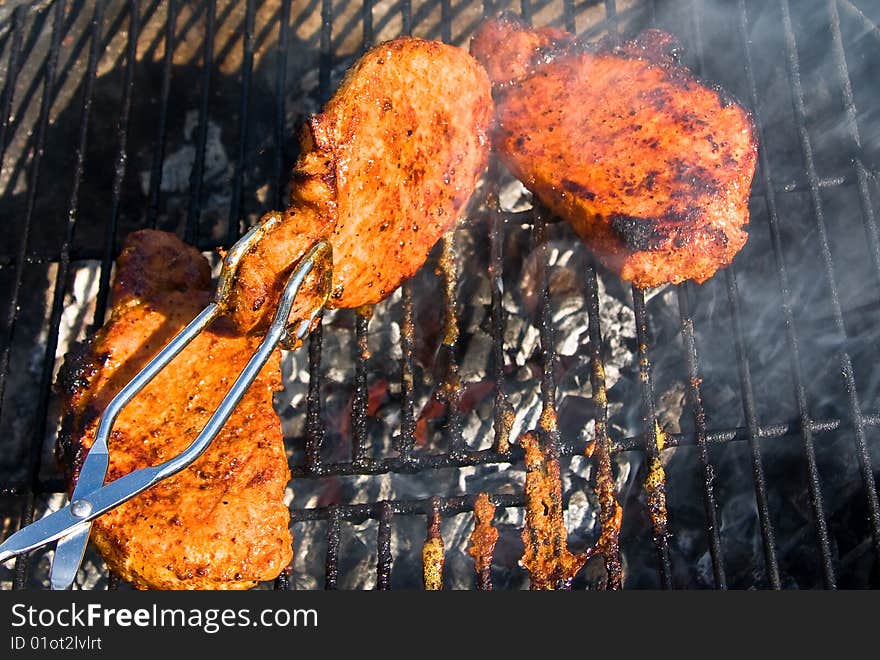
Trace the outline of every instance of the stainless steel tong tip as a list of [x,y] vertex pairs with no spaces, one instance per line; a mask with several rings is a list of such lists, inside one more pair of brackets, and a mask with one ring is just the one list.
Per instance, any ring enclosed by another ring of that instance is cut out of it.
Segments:
[[[276,212],[251,230],[231,248],[225,257],[214,300],[158,353],[109,403],[101,418],[95,440],[84,462],[68,505],[13,534],[0,545],[0,562],[58,539],[51,577],[52,589],[66,589],[72,584],[87,544],[91,521],[164,479],[183,470],[201,455],[220,431],[230,415],[279,343],[291,344],[303,339],[328,300],[332,281],[332,247],[324,240],[317,241],[295,266],[285,285],[274,317],[263,340],[198,436],[183,452],[162,464],[134,471],[108,484],[103,485],[109,463],[107,443],[113,424],[121,409],[203,330],[224,311],[241,258],[283,217]],[[307,311],[300,320],[290,318],[296,298],[307,278],[311,278]]]

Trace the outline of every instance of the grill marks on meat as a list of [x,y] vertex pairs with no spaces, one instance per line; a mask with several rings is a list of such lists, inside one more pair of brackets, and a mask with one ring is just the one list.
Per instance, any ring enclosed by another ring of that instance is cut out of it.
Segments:
[[[288,510],[282,499],[290,476],[279,421],[272,407],[273,393],[281,389],[279,356],[277,351],[256,379],[216,439],[193,465],[95,520],[91,537],[112,570],[139,588],[178,589],[245,589],[276,576],[290,563],[292,553]],[[166,232],[144,230],[130,234],[118,260],[110,319],[93,337],[67,356],[58,383],[64,402],[64,422],[58,452],[75,477],[96,434],[98,418],[113,396],[185,325],[210,302],[212,290],[208,263],[197,251]],[[230,324],[221,318],[200,335],[121,411],[109,440],[110,460],[108,481],[175,456],[195,438],[261,340],[231,332]]]
[[[237,327],[249,331],[265,326],[291,268],[317,238],[328,237],[334,252],[333,292],[327,307],[348,308],[379,302],[419,268],[438,239],[460,216],[488,162],[488,134],[493,115],[491,85],[484,69],[464,50],[438,42],[406,37],[381,44],[364,55],[351,69],[321,114],[310,119],[302,137],[302,152],[294,170],[291,203],[283,219],[242,262],[232,308]],[[299,296],[297,310],[305,309],[306,296]]]
[[724,92],[702,84],[686,69],[675,62],[675,38],[657,30],[647,30],[634,41],[591,50],[556,28],[533,31],[518,19],[507,15],[485,22],[472,40],[471,51],[487,68],[495,86],[497,113],[496,149],[511,171],[555,213],[568,220],[605,265],[642,288],[691,279],[702,282],[728,263],[745,244],[749,190],[756,163],[757,147],[751,117]]

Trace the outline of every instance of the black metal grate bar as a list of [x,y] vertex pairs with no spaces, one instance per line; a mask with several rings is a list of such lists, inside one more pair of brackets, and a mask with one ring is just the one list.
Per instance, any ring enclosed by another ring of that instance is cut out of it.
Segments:
[[202,62],[202,92],[199,109],[195,158],[190,176],[190,191],[185,234],[185,242],[192,244],[197,243],[199,238],[199,220],[201,212],[201,189],[203,183],[211,87],[211,79],[213,64],[215,33],[216,0],[208,0],[205,9],[205,32]]
[[12,17],[12,39],[8,58],[6,79],[0,103],[0,108],[2,112],[0,116],[0,168],[4,161],[7,145],[9,124],[11,120],[13,98],[21,60],[23,35],[25,19],[24,20],[25,5],[21,5],[14,10]]
[[364,0],[362,7],[362,32],[363,36],[362,45],[362,51],[366,52],[373,44],[374,37],[373,30],[373,23],[372,18],[373,4],[372,0]]
[[[356,467],[350,462],[323,463],[314,470],[308,465],[296,465],[291,468],[294,478],[327,475],[347,476],[356,474],[409,473],[426,470],[494,463],[508,463],[522,460],[522,450],[514,446],[504,453],[492,449],[465,451],[462,456],[454,457],[447,453],[433,454],[405,459],[398,457],[367,461]],[[781,439],[798,435],[803,427],[800,419],[762,426],[730,428],[711,431],[706,434],[706,442],[710,445],[717,445],[733,442],[747,442],[751,436],[757,439]],[[631,451],[644,451],[653,440],[651,432],[615,441],[611,447],[612,453]],[[818,419],[808,421],[807,428],[811,434],[829,433],[844,428],[845,424],[839,419]],[[664,433],[664,448],[696,446],[698,441],[693,433]],[[559,456],[570,456],[584,453],[585,442],[561,439],[559,445]],[[864,426],[880,427],[880,413],[861,414]],[[19,489],[11,485],[5,487],[0,493],[17,494]]]
[[308,352],[309,364],[309,382],[307,398],[306,427],[306,469],[308,474],[315,475],[322,473],[321,458],[320,454],[324,438],[324,428],[321,418],[320,372],[323,334],[323,314],[321,314],[314,328],[309,336]]
[[389,590],[393,559],[391,551],[391,543],[392,521],[394,513],[391,503],[387,501],[380,502],[379,510],[377,540],[377,578],[376,589],[381,590]]
[[[803,427],[801,421],[799,419],[786,422],[754,427],[754,434],[756,438],[767,439],[777,439],[786,438],[797,435]],[[717,430],[707,433],[707,443],[712,444],[721,444],[729,442],[740,442],[747,441],[750,433],[748,426],[728,429]],[[811,434],[827,433],[841,429],[844,425],[840,419],[817,419],[807,421],[807,427]],[[671,447],[692,446],[697,444],[693,434],[687,433],[666,433],[665,447]],[[635,436],[615,443],[613,452],[640,450],[644,448],[646,441],[645,436]],[[862,422],[867,426],[880,427],[880,414],[862,414]]]
[[456,458],[465,455],[465,445],[462,433],[462,416],[460,404],[462,389],[458,361],[456,355],[459,338],[456,289],[458,284],[455,242],[455,232],[454,227],[443,236],[442,243],[441,268],[443,273],[445,318],[444,323],[444,335],[440,349],[440,361],[447,363],[439,395],[445,403],[447,415],[446,431],[448,439],[450,456]]
[[[65,2],[61,0],[53,6],[54,11],[51,41],[45,72],[44,84],[28,186],[27,205],[15,268],[13,287],[2,345],[4,350],[0,356],[0,408],[2,404],[8,374],[11,346],[18,314],[18,302],[21,292],[25,253],[32,226],[49,115],[54,90],[61,39]],[[39,472],[41,442],[32,442],[28,459],[30,480],[28,491],[25,499],[20,528],[32,522],[34,517],[34,494]],[[29,555],[20,555],[15,562],[13,585],[15,589],[24,589],[29,561]]]
[[275,153],[273,185],[275,190],[275,202],[278,209],[286,206],[284,195],[287,176],[284,171],[284,146],[289,138],[285,134],[286,91],[286,73],[288,58],[288,45],[290,26],[290,0],[282,0],[279,27],[275,97],[276,104],[275,111]]
[[339,572],[338,563],[340,544],[340,520],[339,510],[337,505],[333,505],[328,509],[327,544],[327,549],[325,555],[325,590],[336,590],[338,587],[338,576]]
[[[96,3],[91,22],[91,43],[82,94],[83,102],[75,160],[72,190],[68,210],[64,241],[62,245],[61,254],[56,273],[45,351],[43,356],[40,383],[40,396],[35,413],[36,427],[33,434],[33,446],[42,446],[40,441],[45,435],[46,431],[55,353],[57,348],[61,317],[64,305],[65,290],[70,268],[70,247],[78,217],[79,205],[79,192],[84,170],[85,156],[88,138],[88,127],[93,98],[93,87],[96,75],[102,24],[105,5],[104,0],[100,0]],[[38,456],[33,471],[32,489],[37,490],[39,485],[40,460]]]
[[404,464],[410,463],[415,439],[414,396],[414,389],[415,379],[413,363],[414,337],[413,308],[413,294],[411,281],[407,280],[403,285],[401,298],[402,308],[400,327],[401,336],[400,340],[402,356],[401,361],[401,425],[400,434],[395,439],[394,446]]
[[320,100],[323,104],[329,97],[330,89],[330,80],[332,65],[332,55],[331,46],[333,13],[332,0],[322,0],[321,13],[319,84]]
[[400,8],[402,20],[402,34],[407,35],[411,33],[413,24],[412,17],[412,11],[411,0],[401,0],[400,4]]
[[[825,515],[806,397],[804,382],[801,370],[798,338],[795,330],[790,289],[784,258],[775,193],[772,186],[772,177],[769,160],[764,150],[759,150],[759,167],[763,176],[764,195],[769,217],[771,239],[779,279],[786,339],[790,354],[792,375],[795,387],[795,395],[801,429],[801,437],[807,464],[811,504],[823,568],[823,579],[828,586],[832,585],[835,581],[828,539],[827,522]],[[740,37],[744,51],[746,75],[749,86],[751,104],[755,118],[755,127],[759,143],[764,143],[763,126],[760,115],[758,95],[748,37],[748,18],[744,0],[740,0],[739,8],[740,18]],[[734,280],[728,284],[733,311],[733,302],[739,298]],[[771,584],[774,588],[781,588],[777,566],[775,572],[770,572]],[[747,417],[754,414],[754,404],[748,396],[744,400]]]
[[[775,535],[770,515],[765,473],[762,460],[760,442],[760,433],[750,369],[740,319],[738,287],[736,283],[734,266],[730,265],[725,273],[730,311],[735,340],[744,413],[747,427],[758,513],[767,573],[771,588],[781,589]],[[806,451],[808,455],[813,447],[809,424],[804,425],[804,417],[802,413],[798,423]]]
[[[829,289],[835,327],[839,346],[846,346],[848,339],[842,313],[832,257],[826,229],[823,206],[817,182],[816,167],[808,129],[796,42],[788,0],[781,0],[781,5],[789,74],[794,92],[793,98],[795,114],[803,155],[811,185],[811,199],[826,278]],[[865,492],[876,560],[880,565],[880,505],[866,443],[864,425],[862,424],[851,361],[848,351],[844,347],[839,354],[844,389],[848,394],[850,419],[855,433],[856,450]]]
[[[710,461],[706,437],[708,426],[702,400],[700,388],[699,357],[696,344],[694,323],[691,311],[691,288],[688,283],[678,287],[677,292],[683,344],[688,375],[687,389],[693,413],[698,452],[698,459],[702,475],[704,509],[715,583],[717,588],[726,589],[726,578],[724,566],[723,552],[718,525],[717,507],[714,491],[714,471]],[[692,18],[694,41],[698,59],[697,75],[702,75],[705,71],[703,44],[699,6],[695,0],[691,13]],[[769,518],[762,521],[769,523]]]
[[129,7],[130,15],[126,69],[119,121],[117,127],[117,136],[119,147],[115,163],[111,194],[110,218],[107,224],[99,281],[99,289],[96,302],[93,327],[98,328],[103,325],[109,300],[110,278],[114,259],[122,191],[128,157],[127,142],[136,60],[137,41],[139,28],[139,10],[136,2],[132,2]]
[[367,372],[366,362],[368,354],[368,329],[370,317],[370,309],[364,310],[355,310],[355,363],[354,392],[352,402],[352,431],[351,446],[352,462],[356,467],[362,464],[368,456],[367,435],[367,415],[368,395]]
[[[537,278],[539,294],[538,324],[541,359],[540,393],[542,408],[537,430],[539,439],[543,447],[549,449],[551,456],[556,457],[560,455],[560,434],[558,428],[555,403],[556,387],[553,369],[556,357],[550,305],[549,282],[549,253],[545,236],[547,211],[536,204],[527,214],[531,217],[533,249],[537,252]],[[530,0],[522,0],[521,7],[522,18],[528,25],[532,25],[532,8]]]
[[285,591],[290,590],[290,569],[291,568],[287,567],[280,573],[278,577],[274,580],[273,585],[273,590]]
[[[320,390],[322,345],[323,339],[323,314],[321,314],[309,337],[309,383],[307,399],[307,410],[306,465],[310,474],[321,474],[321,448],[324,438],[324,428],[321,418],[321,394]],[[319,80],[319,93],[322,103],[329,98],[332,63],[331,45],[333,12],[332,0],[322,0],[321,11]]]
[[160,191],[165,153],[168,108],[169,104],[172,66],[176,42],[175,35],[175,25],[177,16],[175,0],[167,0],[164,45],[163,68],[160,98],[160,107],[154,146],[149,185],[149,200],[147,210],[147,225],[153,229],[157,228],[160,200]]
[[587,268],[586,277],[590,366],[591,397],[595,408],[595,445],[592,451],[596,466],[596,491],[601,509],[599,518],[602,526],[600,540],[611,539],[598,549],[603,553],[609,589],[619,589],[622,585],[622,576],[619,543],[619,528],[609,530],[608,526],[618,525],[615,519],[616,509],[619,505],[614,488],[614,478],[611,461],[611,441],[608,431],[608,404],[604,363],[602,357],[602,333],[600,315],[599,287],[595,267],[591,265]]
[[[47,64],[44,71],[44,88],[40,108],[28,187],[27,208],[14,264],[13,289],[9,302],[7,317],[1,342],[2,350],[0,354],[0,408],[2,405],[9,366],[12,339],[18,316],[18,301],[21,289],[24,265],[26,261],[27,245],[31,229],[36,198],[36,189],[39,182],[40,166],[44,148],[48,118],[55,81],[60,43],[60,24],[62,19],[64,0],[60,1],[55,7],[55,14],[50,49]],[[8,83],[14,91],[15,79]]]
[[[365,306],[364,308],[355,310],[355,337],[354,352],[355,372],[351,414],[352,420],[351,455],[353,465],[361,465],[368,456],[367,416],[368,396],[367,368],[368,348],[368,328],[373,306]],[[371,47],[374,37],[373,32],[372,15],[373,2],[363,3],[362,12],[362,52],[366,52]]]
[[536,206],[533,210],[533,237],[535,249],[538,253],[537,266],[537,276],[540,294],[538,327],[541,355],[541,367],[540,388],[542,408],[538,429],[542,443],[550,450],[552,456],[558,457],[560,449],[560,434],[557,423],[556,412],[556,386],[554,368],[556,358],[554,332],[550,303],[549,274],[549,249],[545,234],[546,226],[546,210]]
[[[286,90],[286,74],[288,58],[288,47],[290,24],[290,0],[282,0],[278,22],[278,34],[275,87],[274,160],[274,175],[270,184],[270,190],[274,190],[274,198],[277,209],[283,208],[287,205],[284,197],[285,187],[284,162],[285,146],[287,139],[285,132]],[[288,574],[284,572],[273,582],[275,590],[290,590],[290,580]],[[327,556],[328,576],[330,568],[330,540],[328,536],[328,551]],[[338,555],[338,524],[335,550]]]
[[117,591],[121,583],[121,578],[115,573],[111,572],[108,576],[107,585],[107,591]]
[[441,29],[440,36],[441,40],[448,43],[452,41],[452,10],[450,0],[440,0],[441,18]]
[[[357,525],[369,520],[376,520],[380,522],[379,530],[380,544],[387,538],[390,542],[390,535],[386,537],[382,532],[382,520],[388,525],[394,516],[418,515],[423,516],[436,504],[440,516],[449,516],[472,512],[477,494],[442,497],[435,496],[421,499],[385,501],[359,504],[333,505],[292,511],[292,523],[296,524],[312,521],[328,520],[335,517],[342,521]],[[521,495],[503,494],[494,494],[489,498],[497,508],[522,508],[526,502]],[[390,543],[386,559],[390,561]]]
[[609,31],[615,34],[619,34],[619,19],[616,7],[616,3],[615,0],[605,0],[606,23],[607,22]]
[[505,390],[504,321],[503,298],[503,264],[504,222],[500,207],[498,196],[499,164],[496,158],[491,160],[489,172],[490,192],[487,204],[490,210],[489,261],[489,269],[491,296],[491,327],[493,372],[495,391],[495,399],[493,423],[494,434],[493,451],[503,455],[509,453],[510,433],[514,418],[513,408],[509,401]]
[[[643,410],[643,423],[645,434],[648,439],[645,447],[649,465],[659,465],[661,445],[666,446],[665,433],[662,439],[657,419],[649,354],[649,338],[648,319],[643,290],[633,286],[632,291],[637,337],[640,381]],[[672,589],[672,579],[667,530],[667,524],[665,508],[665,485],[662,480],[653,488],[648,488],[649,512],[651,516],[654,529],[654,542],[658,555],[661,584],[666,589]]]
[[727,585],[717,512],[717,507],[714,490],[714,471],[710,462],[707,439],[708,426],[701,396],[700,383],[699,359],[695,339],[694,321],[691,312],[687,285],[680,285],[677,289],[682,338],[688,379],[687,389],[693,414],[698,459],[702,476],[703,500],[715,586],[720,589],[726,589]]
[[[19,27],[22,31],[29,22],[29,27],[19,53],[16,85],[20,83],[23,88],[19,94],[13,89],[13,100],[18,99],[18,107],[23,109],[31,107],[34,98],[38,93],[45,78],[48,61],[41,63],[31,79],[18,78],[22,68],[26,67],[44,31],[51,12],[48,7],[41,11],[38,7],[29,18],[28,7],[24,4],[16,10],[21,12]],[[22,112],[7,116],[8,124],[8,136],[10,141],[17,132],[26,113]],[[9,180],[14,180],[27,166],[26,159],[20,159]],[[60,79],[56,69],[55,79]]]
[[[658,555],[660,580],[664,589],[672,589],[672,574],[669,551],[665,488],[665,480],[660,462],[660,452],[665,442],[665,437],[661,440],[657,419],[650,362],[648,354],[648,321],[643,290],[633,286],[632,291],[637,336],[641,393],[644,412],[644,429],[649,440],[646,445],[646,451],[649,467],[645,485],[649,511],[654,531],[654,544]],[[614,0],[605,0],[606,23],[610,32],[619,35],[619,20]]]
[[248,141],[250,121],[250,95],[254,53],[254,34],[255,12],[254,0],[247,0],[245,11],[245,22],[242,40],[242,69],[241,91],[239,99],[239,139],[234,171],[226,240],[227,245],[232,245],[240,236],[246,223],[246,212],[243,201],[243,190],[245,183],[245,174],[248,170],[249,163],[248,150]]
[[574,8],[574,0],[564,0],[563,5],[563,14],[564,26],[567,31],[573,34],[576,33],[576,24]]
[[836,0],[828,0],[831,32],[831,51],[836,63],[840,81],[846,124],[856,152],[853,158],[853,165],[857,179],[862,215],[869,242],[870,253],[875,269],[880,277],[880,238],[868,187],[868,172],[862,158],[862,142],[857,119],[857,114],[849,69],[847,63],[841,30],[840,19]]
[[532,24],[533,15],[532,6],[532,2],[529,0],[521,0],[520,7],[520,13],[522,18],[528,25]]

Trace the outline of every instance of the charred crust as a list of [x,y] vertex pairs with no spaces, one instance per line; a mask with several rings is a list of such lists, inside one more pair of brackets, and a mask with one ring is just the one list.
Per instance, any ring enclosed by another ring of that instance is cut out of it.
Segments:
[[624,214],[612,214],[608,219],[612,229],[628,249],[638,251],[647,251],[660,249],[667,239],[667,235],[657,227],[657,220]]
[[75,399],[88,387],[91,380],[95,375],[102,364],[110,356],[106,352],[98,354],[92,353],[92,341],[86,341],[75,345],[70,349],[58,374],[55,386],[56,392],[67,401]]
[[726,248],[729,243],[729,239],[726,233],[722,229],[715,227],[707,227],[706,231],[712,241],[721,248]]
[[695,191],[699,191],[709,195],[717,194],[720,190],[720,184],[717,178],[711,171],[700,165],[680,159],[675,159],[669,163],[673,176],[673,181],[682,185],[673,189],[670,197],[692,197]]
[[[609,215],[608,221],[614,233],[622,242],[626,248],[632,251],[657,251],[665,249],[669,243],[678,248],[684,247],[690,240],[695,231],[698,231],[698,225],[702,212],[700,208],[691,205],[684,208],[684,210],[670,209],[660,217],[654,218],[641,217],[620,213]],[[713,235],[713,240],[720,245],[727,245],[727,238],[723,231],[718,228],[719,237]]]
[[561,183],[562,187],[568,192],[591,201],[595,199],[596,195],[594,192],[582,184],[567,178],[562,178]]
[[70,482],[78,471],[85,454],[85,449],[79,441],[83,429],[100,416],[100,412],[91,405],[81,406],[81,398],[90,386],[92,380],[109,356],[107,352],[93,353],[93,340],[72,345],[59,371],[54,387],[65,407],[65,412],[54,450],[55,458],[63,468],[66,477]]

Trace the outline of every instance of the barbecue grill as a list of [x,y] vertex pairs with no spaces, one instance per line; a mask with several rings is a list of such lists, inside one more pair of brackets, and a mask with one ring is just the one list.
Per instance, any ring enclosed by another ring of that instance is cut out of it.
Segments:
[[[877,226],[880,101],[871,71],[880,70],[880,10],[860,0],[527,2],[288,0],[183,3],[56,0],[0,6],[0,189],[6,237],[0,244],[0,511],[4,537],[64,502],[65,483],[51,453],[59,419],[53,378],[67,347],[105,319],[113,263],[125,233],[144,226],[176,231],[205,252],[230,245],[270,208],[282,208],[299,125],[329,97],[347,67],[371,44],[406,33],[464,45],[483,16],[511,8],[536,25],[555,24],[592,40],[658,26],[682,41],[682,59],[699,75],[726,88],[754,113],[761,147],[751,201],[750,240],[733,265],[700,286],[689,283],[646,291],[630,287],[599,267],[566,224],[549,215],[494,161],[464,221],[438,245],[425,267],[387,300],[369,310],[328,312],[302,348],[283,357],[286,388],[277,398],[294,476],[289,493],[296,559],[274,588],[385,588],[422,586],[421,550],[426,538],[443,539],[446,588],[523,588],[529,577],[519,564],[524,508],[522,433],[531,430],[560,462],[569,547],[578,552],[594,546],[608,521],[606,483],[624,508],[619,540],[622,578],[597,555],[568,587],[875,588],[880,582],[880,505],[875,481],[880,459],[880,380],[874,363],[880,355],[880,237]],[[467,549],[475,499],[489,492],[500,534],[490,575],[476,576]],[[51,547],[0,566],[2,588],[46,588]],[[124,588],[92,554],[78,577],[78,588]],[[606,558],[617,554],[616,542],[604,545]]]

